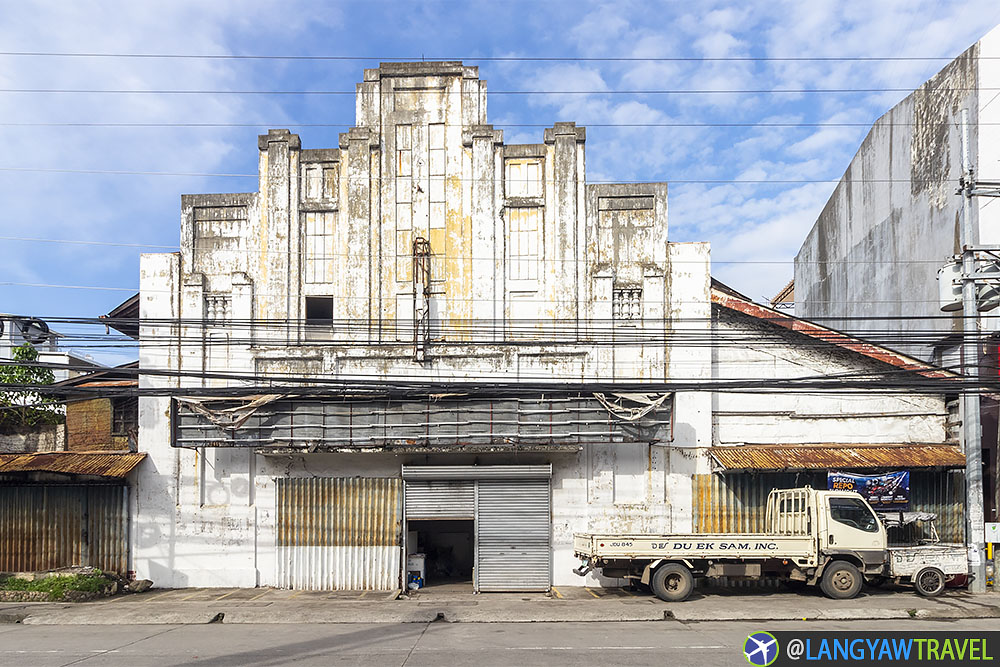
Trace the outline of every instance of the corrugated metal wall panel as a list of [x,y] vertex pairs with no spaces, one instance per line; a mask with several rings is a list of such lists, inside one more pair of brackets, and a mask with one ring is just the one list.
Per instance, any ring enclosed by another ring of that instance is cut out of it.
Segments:
[[932,471],[912,471],[910,483],[911,497],[911,509],[916,511],[931,512],[938,515],[936,526],[940,539],[945,542],[964,543],[964,524],[965,490],[964,471],[957,470],[944,472]]
[[478,486],[477,547],[476,588],[480,591],[547,591],[551,584],[551,555],[550,545],[551,523],[550,490],[549,480],[479,480]]
[[405,481],[405,511],[407,519],[475,519],[475,481],[444,480],[440,481]]
[[277,483],[277,581],[281,587],[305,590],[390,590],[400,586],[402,539],[402,481],[397,478],[320,478],[292,479],[278,478]]
[[[818,489],[826,489],[826,471],[790,473],[744,473],[695,475],[693,480],[694,506],[693,526],[695,531],[701,533],[763,532],[767,530],[765,522],[766,500],[771,488],[786,489],[809,485]],[[937,527],[941,540],[947,542],[964,542],[964,473],[960,471],[910,471],[911,510],[938,514]]]
[[46,485],[0,486],[0,571],[36,571],[75,566],[91,566],[105,571],[123,574],[128,570],[128,550],[127,491],[125,486]]
[[128,534],[129,526],[127,506],[128,500],[128,491],[126,486],[115,487],[87,486],[87,502],[85,510],[85,520],[86,532],[84,541],[87,546],[89,562],[101,570],[125,574],[128,569]]

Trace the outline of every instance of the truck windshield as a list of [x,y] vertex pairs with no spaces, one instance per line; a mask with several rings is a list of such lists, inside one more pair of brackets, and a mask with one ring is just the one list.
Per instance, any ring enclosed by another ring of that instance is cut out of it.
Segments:
[[872,513],[861,500],[853,498],[829,498],[831,519],[845,525],[868,532],[878,532],[878,521]]

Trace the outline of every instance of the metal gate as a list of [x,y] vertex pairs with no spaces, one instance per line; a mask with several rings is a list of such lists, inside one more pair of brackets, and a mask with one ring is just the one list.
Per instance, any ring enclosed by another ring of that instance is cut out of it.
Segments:
[[547,591],[551,584],[551,464],[542,465],[480,466],[403,466],[402,473],[406,487],[406,519],[475,519],[475,546],[474,588],[477,592],[524,591]]
[[277,479],[277,580],[280,587],[304,590],[391,590],[400,587],[402,544],[402,481],[397,478],[312,478],[308,479]]
[[524,480],[480,480],[478,492],[478,519],[476,523],[477,543],[476,591],[547,591],[551,584],[550,544],[550,497],[549,480],[528,479]]
[[475,519],[475,482],[467,480],[441,480],[439,481],[407,481],[405,488],[406,519]]
[[74,566],[90,566],[124,575],[128,569],[128,536],[127,487],[120,485],[19,485],[15,486],[0,486],[0,572],[41,571]]

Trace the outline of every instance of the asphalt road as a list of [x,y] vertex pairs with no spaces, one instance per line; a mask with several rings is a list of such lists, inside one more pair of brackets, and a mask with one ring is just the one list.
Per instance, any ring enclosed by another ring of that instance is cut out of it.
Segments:
[[38,626],[0,625],[0,665],[52,666],[83,665],[145,666],[160,665],[324,665],[488,666],[572,665],[576,666],[645,665],[696,665],[700,667],[747,664],[741,652],[746,635],[757,630],[861,630],[964,631],[996,628],[996,619],[949,621],[780,622],[770,623],[683,623],[675,622],[463,624],[439,622],[427,624],[200,625],[116,626]]

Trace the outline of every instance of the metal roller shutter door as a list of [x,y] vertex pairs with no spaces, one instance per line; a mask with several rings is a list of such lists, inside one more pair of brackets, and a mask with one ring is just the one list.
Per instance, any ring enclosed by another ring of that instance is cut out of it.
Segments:
[[402,481],[397,478],[324,478],[290,479],[277,479],[277,579],[280,587],[304,590],[392,590],[400,586],[402,546]]
[[550,486],[548,479],[478,480],[477,550],[476,589],[485,592],[512,591],[548,591],[551,583],[550,536],[551,527]]
[[464,481],[450,480],[448,481],[405,481],[405,491],[406,519],[475,519],[475,481]]

